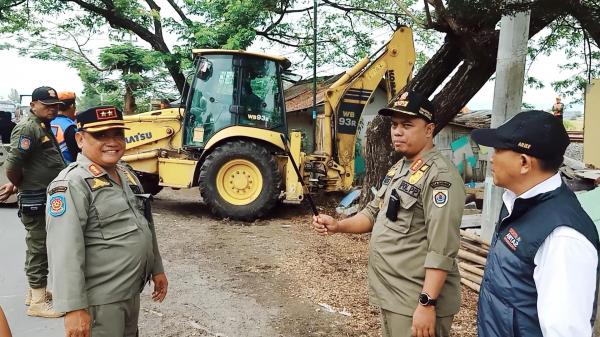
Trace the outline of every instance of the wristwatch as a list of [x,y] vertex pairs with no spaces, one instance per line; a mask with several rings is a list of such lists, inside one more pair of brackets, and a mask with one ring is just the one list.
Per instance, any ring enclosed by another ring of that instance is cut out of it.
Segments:
[[431,298],[431,296],[425,292],[422,292],[419,296],[418,300],[420,305],[427,306],[435,306],[437,302],[437,299],[435,299]]

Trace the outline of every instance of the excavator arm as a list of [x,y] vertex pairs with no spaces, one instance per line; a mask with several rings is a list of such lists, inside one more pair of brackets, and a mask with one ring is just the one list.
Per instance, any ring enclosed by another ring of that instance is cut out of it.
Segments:
[[307,157],[306,171],[310,172],[309,182],[318,182],[318,188],[323,188],[327,191],[345,191],[351,188],[354,180],[355,150],[359,123],[365,109],[371,100],[378,86],[384,81],[388,103],[397,92],[403,88],[411,78],[416,56],[414,46],[412,29],[405,27],[400,27],[392,36],[390,40],[377,54],[373,61],[367,57],[361,60],[334,83],[330,87],[324,94],[324,113],[317,116],[316,137],[316,150],[314,154]]

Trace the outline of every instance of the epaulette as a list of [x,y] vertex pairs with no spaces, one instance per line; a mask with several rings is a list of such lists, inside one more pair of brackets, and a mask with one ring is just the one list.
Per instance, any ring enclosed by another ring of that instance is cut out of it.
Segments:
[[77,162],[73,162],[71,163],[59,173],[55,179],[56,180],[64,180],[68,174],[76,168],[78,167]]

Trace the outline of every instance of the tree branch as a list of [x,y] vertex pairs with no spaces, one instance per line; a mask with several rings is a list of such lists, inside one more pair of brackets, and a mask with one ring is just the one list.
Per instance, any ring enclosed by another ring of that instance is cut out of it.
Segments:
[[186,15],[183,11],[180,6],[179,7],[175,1],[176,0],[167,0],[167,1],[176,12],[185,24],[189,27],[190,27],[194,24],[193,23]]
[[[152,19],[154,24],[155,32],[156,36],[161,39],[163,39],[162,24],[160,20],[160,16],[157,18],[154,13],[151,13]],[[159,16],[160,14],[161,8],[158,6],[154,0],[146,0],[146,2],[152,11],[156,12]]]
[[322,0],[324,3],[333,8],[348,12],[352,12],[355,11],[367,13],[376,17],[385,22],[389,24],[395,23],[384,16],[390,16],[397,17],[399,13],[393,12],[387,12],[367,9],[367,8],[354,7],[336,3],[329,0]]

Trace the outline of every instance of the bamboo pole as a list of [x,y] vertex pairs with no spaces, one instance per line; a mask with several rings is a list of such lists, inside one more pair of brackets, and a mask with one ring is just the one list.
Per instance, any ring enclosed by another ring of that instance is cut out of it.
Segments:
[[464,278],[461,278],[461,283],[468,287],[469,288],[479,293],[480,291],[480,286],[475,283]]
[[461,277],[473,282],[479,285],[482,283],[482,277],[479,276],[469,272],[463,269],[459,269],[460,271]]
[[483,277],[484,273],[484,272],[482,269],[467,263],[463,262],[459,262],[458,264],[459,268],[463,269],[467,271],[477,275]]
[[461,241],[461,246],[462,246],[467,249],[485,257],[488,255],[489,250],[473,244],[463,241]]
[[459,249],[458,253],[458,257],[461,259],[469,261],[474,262],[483,266],[486,264],[486,258],[480,256],[462,249]]
[[474,241],[481,244],[487,246],[485,247],[489,247],[490,243],[482,239],[478,236],[461,229],[460,232],[461,235],[465,238],[469,240]]

